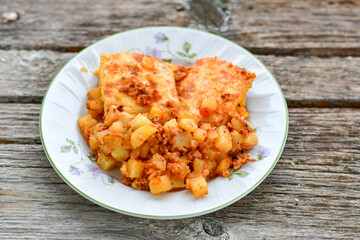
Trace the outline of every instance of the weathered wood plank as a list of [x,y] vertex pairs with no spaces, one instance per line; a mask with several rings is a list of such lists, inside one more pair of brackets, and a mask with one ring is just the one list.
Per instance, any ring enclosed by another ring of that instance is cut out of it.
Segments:
[[[259,239],[336,239],[343,238],[354,239],[359,236],[360,209],[360,140],[358,136],[360,125],[360,113],[358,109],[310,109],[299,108],[290,110],[290,126],[288,139],[283,155],[269,177],[255,190],[243,199],[221,211],[201,217],[183,220],[162,221],[146,220],[124,216],[99,207],[86,200],[77,194],[60,179],[47,161],[40,144],[0,144],[0,214],[2,220],[0,226],[0,237],[5,239],[12,238],[31,238],[35,239],[54,238],[75,238],[82,239],[97,238],[116,239],[120,238],[137,239],[167,239],[171,238],[192,239],[205,239],[211,236],[207,233],[219,234],[215,239]],[[12,130],[15,135],[23,131],[20,127]],[[16,122],[17,118],[11,117],[7,122]],[[34,135],[38,129],[31,128]],[[20,104],[4,104],[15,106]],[[6,128],[0,131],[7,132]],[[7,124],[1,121],[1,125]]]
[[64,51],[77,51],[106,36],[117,32],[150,25],[168,25],[185,26],[217,32],[241,44],[255,53],[263,54],[336,56],[360,56],[360,32],[358,26],[360,19],[360,3],[354,0],[294,1],[277,0],[247,1],[227,1],[223,0],[211,1],[202,0],[180,1],[167,0],[163,1],[150,0],[126,1],[119,2],[115,0],[103,1],[88,0],[84,1],[44,1],[4,0],[0,7],[0,13],[11,10],[19,12],[21,18],[15,22],[0,22],[0,49],[46,49]]
[[[289,107],[360,107],[360,88],[358,83],[360,79],[360,57],[352,57],[344,58],[334,57],[327,59],[312,57],[290,57],[268,56],[258,55],[259,58],[267,65],[279,82],[283,90],[288,103]],[[72,53],[61,53],[49,51],[6,51],[0,50],[0,102],[11,102],[40,103],[47,88],[51,80],[55,75],[68,60],[76,54]]]

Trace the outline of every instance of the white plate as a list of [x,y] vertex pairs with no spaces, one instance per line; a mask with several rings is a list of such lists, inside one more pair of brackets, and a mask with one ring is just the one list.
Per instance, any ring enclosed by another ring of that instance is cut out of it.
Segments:
[[[248,51],[232,42],[216,35],[196,30],[176,27],[149,27],[119,33],[95,43],[82,51],[66,64],[52,81],[43,100],[40,116],[40,130],[43,147],[50,162],[56,171],[66,183],[84,197],[101,206],[124,214],[146,218],[165,219],[185,218],[206,214],[223,208],[239,200],[261,183],[274,167],[282,152],[287,137],[288,121],[288,115],[286,103],[281,90],[276,80],[262,63]],[[118,182],[121,176],[115,169],[110,173],[103,172],[91,161],[90,150],[87,144],[83,139],[77,124],[77,119],[86,114],[86,107],[87,91],[97,86],[98,78],[90,72],[98,69],[101,53],[113,53],[130,51],[152,54],[162,59],[173,59],[173,63],[184,62],[194,63],[198,58],[215,56],[256,73],[257,77],[247,95],[247,108],[250,114],[250,122],[256,127],[259,138],[259,142],[251,152],[253,158],[263,157],[260,161],[247,163],[232,179],[218,177],[209,182],[209,194],[205,197],[196,200],[189,191],[172,192],[155,196],[146,191],[137,191]],[[84,65],[89,72],[79,71]]]

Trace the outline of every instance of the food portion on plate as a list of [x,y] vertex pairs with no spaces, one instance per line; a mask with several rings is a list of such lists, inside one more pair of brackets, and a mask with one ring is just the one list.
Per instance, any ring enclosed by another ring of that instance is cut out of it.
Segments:
[[238,169],[249,161],[253,161],[246,152],[256,144],[258,139],[251,124],[246,119],[249,115],[245,108],[246,94],[256,76],[256,74],[215,57],[198,59],[194,65],[188,69],[183,66],[164,62],[154,57],[135,53],[126,52],[113,54],[102,54],[100,66],[97,73],[99,77],[99,87],[89,90],[87,104],[88,114],[79,119],[78,123],[84,137],[96,157],[98,166],[105,171],[117,168],[123,175],[121,182],[139,190],[148,190],[155,195],[178,189],[189,189],[195,197],[202,197],[208,193],[207,181],[215,176],[228,177],[232,170]]

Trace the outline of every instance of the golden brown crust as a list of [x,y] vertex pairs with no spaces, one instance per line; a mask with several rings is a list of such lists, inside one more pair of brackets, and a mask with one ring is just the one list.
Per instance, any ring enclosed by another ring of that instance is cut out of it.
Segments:
[[[220,60],[216,57],[211,58],[203,58],[196,61],[195,65],[191,67],[189,72],[186,78],[179,82],[177,87],[180,100],[183,109],[197,115],[201,116],[207,122],[217,125],[224,124],[228,121],[230,116],[235,116],[237,105],[244,106],[246,94],[256,76],[256,74],[231,64],[225,61]],[[215,99],[218,107],[214,110],[207,108],[201,108],[202,100],[206,97]]]
[[99,85],[103,97],[105,112],[110,104],[117,103],[123,106],[124,111],[135,114],[139,112],[148,112],[151,106],[156,105],[165,107],[167,103],[170,99],[173,103],[173,108],[179,108],[179,101],[175,85],[175,78],[173,68],[166,63],[163,63],[154,57],[141,54],[125,52],[126,53],[108,54],[102,54],[99,70]]

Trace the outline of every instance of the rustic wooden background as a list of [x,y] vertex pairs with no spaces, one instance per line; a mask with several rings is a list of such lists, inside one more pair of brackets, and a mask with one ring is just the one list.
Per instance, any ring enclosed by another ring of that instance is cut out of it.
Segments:
[[[342,239],[359,239],[360,233],[360,47],[360,0],[292,0],[219,0],[215,1],[199,0],[128,0],[124,1],[108,0],[66,0],[60,1],[0,0],[0,13],[16,11],[20,18],[10,23],[1,18],[0,30],[0,238],[7,239],[168,239]],[[254,53],[268,66],[278,80],[285,94],[289,108],[290,120],[289,136],[282,156],[275,168],[265,181],[249,195],[227,208],[205,216],[182,220],[163,221],[134,218],[115,213],[93,204],[79,195],[64,183],[49,164],[42,149],[38,128],[40,104],[44,94],[52,78],[67,61],[83,48],[110,34],[148,25],[176,25],[215,32],[240,44]]]

